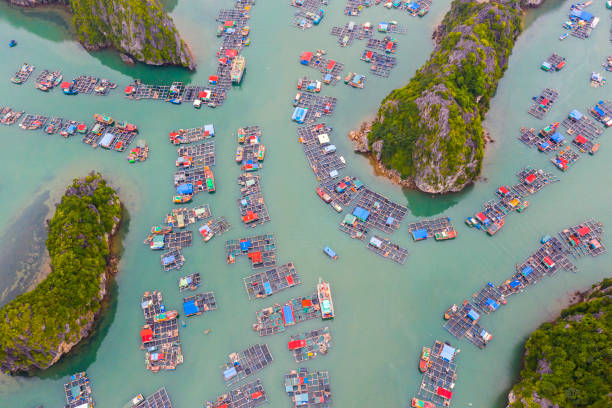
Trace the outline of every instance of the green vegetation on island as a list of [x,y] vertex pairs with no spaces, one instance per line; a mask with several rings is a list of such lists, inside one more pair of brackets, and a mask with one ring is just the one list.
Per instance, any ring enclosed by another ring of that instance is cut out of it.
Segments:
[[454,0],[449,11],[434,34],[436,45],[430,57],[405,87],[394,90],[383,101],[369,135],[369,142],[374,150],[380,149],[380,159],[387,168],[394,169],[404,178],[411,178],[420,190],[432,193],[442,193],[460,190],[480,174],[483,155],[484,139],[482,123],[498,84],[503,75],[516,38],[520,32],[521,14],[519,3],[481,2],[466,0]]
[[532,334],[525,345],[524,364],[519,381],[513,388],[509,398],[509,408],[536,408],[552,406],[567,408],[576,408],[583,407],[602,408],[612,406],[612,278],[608,278],[583,295],[583,301],[573,305],[562,311],[560,317],[556,321],[544,324]]
[[53,364],[91,331],[106,293],[108,267],[110,258],[110,240],[120,222],[122,210],[118,196],[99,174],[92,173],[86,177],[75,180],[67,189],[50,221],[46,245],[50,256],[51,272],[34,290],[21,295],[0,309],[0,369],[4,372],[15,373],[47,368]]

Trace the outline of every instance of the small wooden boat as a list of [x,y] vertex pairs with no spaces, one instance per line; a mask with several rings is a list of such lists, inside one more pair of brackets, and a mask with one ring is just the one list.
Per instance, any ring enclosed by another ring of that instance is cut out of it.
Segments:
[[9,43],[9,47],[11,47],[11,48],[16,46],[17,44],[16,40],[11,40]]
[[325,246],[322,251],[332,259],[337,260],[338,256],[337,255],[329,246]]
[[154,321],[157,322],[161,322],[168,321],[174,319],[178,317],[178,312],[176,311],[170,311],[166,312],[163,312],[158,314],[154,316]]
[[412,398],[412,407],[415,408],[436,408],[436,407],[433,403],[421,400],[416,398]]
[[427,347],[423,347],[420,359],[419,366],[419,370],[423,373],[424,373],[428,370],[429,366],[429,362],[431,351],[431,349]]
[[192,195],[187,194],[183,194],[181,195],[177,195],[173,197],[173,202],[176,204],[180,204],[190,202],[192,199]]
[[321,310],[321,315],[323,320],[330,319],[334,318],[334,310],[329,283],[324,281],[320,277],[319,282],[317,286],[317,293]]
[[342,212],[343,208],[337,203],[334,201],[333,200],[330,204],[338,213]]
[[138,130],[137,126],[133,124],[123,121],[119,122],[118,121],[115,125],[118,129],[125,130],[131,132],[137,132]]
[[449,320],[452,316],[454,314],[458,311],[458,306],[455,304],[454,304],[445,312],[444,317],[445,320]]
[[114,119],[111,117],[107,115],[94,114],[93,116],[96,121],[102,124],[108,125],[112,125],[114,123]]
[[161,225],[157,226],[153,226],[150,233],[158,235],[161,234],[166,234],[172,232],[172,226]]
[[235,157],[235,161],[238,163],[241,163],[243,159],[244,148],[242,146],[238,146]]
[[457,231],[453,229],[453,230],[448,231],[444,231],[437,233],[435,233],[435,240],[438,241],[453,239],[457,236]]
[[204,168],[204,172],[206,180],[206,184],[208,192],[211,193],[215,192],[215,185],[214,176],[212,171],[209,166],[205,166]]
[[316,190],[318,196],[326,203],[330,203],[331,199],[331,196],[322,189],[318,187]]

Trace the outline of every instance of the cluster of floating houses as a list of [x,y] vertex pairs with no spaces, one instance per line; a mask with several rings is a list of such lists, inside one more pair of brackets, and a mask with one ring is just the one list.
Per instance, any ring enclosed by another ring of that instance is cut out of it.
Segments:
[[[101,79],[96,77],[81,75],[75,78],[71,81],[63,81],[64,77],[61,71],[50,71],[45,69],[38,74],[35,80],[35,87],[43,92],[47,92],[59,87],[65,95],[75,95],[79,93],[101,95],[108,95],[111,90],[116,88],[116,84],[111,82],[107,79]],[[28,80],[36,68],[32,65],[25,62],[10,80],[15,84],[25,84]]]
[[432,2],[431,0],[347,0],[345,10],[345,14],[349,16],[356,16],[360,14],[363,9],[376,5],[383,4],[383,6],[389,9],[395,9],[404,11],[413,16],[423,17],[427,14],[431,6]]
[[[82,142],[94,148],[101,147],[106,150],[113,150],[119,152],[123,152],[127,150],[138,134],[138,126],[124,121],[117,121],[108,115],[94,114],[94,123],[91,125],[84,122],[40,114],[33,114],[15,110],[9,106],[0,106],[0,123],[10,126],[20,121],[19,128],[28,131],[41,130],[49,135],[58,134],[64,138],[68,138],[78,135],[82,135]],[[129,162],[141,162],[147,159],[149,150],[144,140],[139,140],[136,147],[131,149],[127,157]]]
[[238,183],[240,187],[240,196],[237,201],[238,206],[242,222],[247,226],[252,227],[258,226],[270,221],[270,216],[264,200],[261,185],[261,176],[255,173],[261,168],[265,155],[265,147],[262,142],[262,132],[259,126],[249,126],[238,129],[237,134],[238,145],[235,160],[240,166],[242,172],[238,178]]
[[329,0],[291,0],[291,5],[299,10],[295,13],[294,24],[299,28],[304,29],[308,29],[316,25],[318,25],[323,18],[325,13],[323,6],[327,6]]
[[[569,34],[574,37],[581,39],[586,39],[590,37],[592,30],[599,24],[600,18],[585,10],[588,6],[592,4],[592,0],[585,3],[581,3],[571,4],[568,19],[562,25],[564,29],[569,30]],[[563,40],[568,37],[568,33],[564,33],[558,39]]]

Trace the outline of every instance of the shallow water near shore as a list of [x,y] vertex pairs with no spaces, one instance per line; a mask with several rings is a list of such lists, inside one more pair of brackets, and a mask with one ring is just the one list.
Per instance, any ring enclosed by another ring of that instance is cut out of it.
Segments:
[[[214,18],[220,8],[231,8],[231,1],[168,1],[172,17],[198,60],[198,70],[192,74],[176,68],[127,67],[112,50],[88,54],[52,12],[22,13],[0,1],[0,104],[32,112],[90,121],[93,113],[103,113],[137,124],[152,150],[146,163],[129,165],[122,154],[90,148],[79,141],[22,130],[16,125],[0,127],[0,170],[0,236],[5,236],[30,208],[37,208],[40,195],[48,190],[55,200],[69,182],[95,168],[117,188],[131,218],[109,311],[91,341],[42,376],[26,377],[0,376],[0,407],[60,406],[64,403],[63,385],[69,372],[88,370],[97,407],[121,407],[137,393],[148,395],[164,384],[176,408],[197,407],[227,391],[219,371],[228,354],[256,343],[267,343],[276,361],[260,373],[271,408],[291,405],[282,385],[283,374],[297,366],[286,348],[289,335],[329,324],[334,345],[329,354],[303,365],[310,369],[329,370],[335,407],[407,407],[421,380],[417,367],[420,348],[436,339],[447,340],[462,349],[457,358],[458,372],[452,407],[502,407],[519,370],[522,343],[541,322],[554,318],[572,291],[585,288],[611,274],[609,257],[577,260],[578,274],[561,272],[509,300],[509,304],[480,322],[495,336],[484,351],[450,336],[442,327],[442,314],[450,304],[469,298],[488,281],[499,283],[511,275],[515,265],[537,249],[540,237],[592,217],[612,227],[611,195],[606,176],[612,173],[610,132],[605,130],[597,156],[585,156],[557,182],[531,198],[527,212],[508,215],[505,227],[493,238],[467,228],[462,220],[477,211],[499,185],[515,183],[515,173],[526,164],[556,172],[548,158],[516,140],[520,126],[540,128],[563,118],[574,107],[585,112],[598,99],[611,99],[610,85],[590,89],[588,79],[610,52],[608,11],[597,1],[588,10],[602,19],[589,40],[571,38],[558,42],[570,2],[538,11],[519,39],[484,124],[495,141],[487,146],[482,180],[459,194],[436,197],[402,189],[375,175],[366,158],[354,153],[346,135],[374,113],[387,92],[406,83],[432,52],[431,33],[449,7],[450,1],[435,0],[431,12],[422,20],[377,5],[352,18],[343,15],[344,1],[331,1],[321,25],[304,32],[290,25],[295,10],[283,2],[261,0],[254,6],[250,22],[252,42],[244,51],[248,68],[243,84],[230,90],[225,105],[214,110],[149,101],[129,101],[122,96],[122,88],[136,77],[144,81],[205,83],[215,65],[218,42]],[[406,264],[402,267],[377,256],[336,229],[341,219],[314,194],[316,182],[297,140],[296,127],[290,120],[297,77],[316,73],[296,63],[301,51],[321,49],[345,64],[345,72],[364,72],[368,78],[362,91],[341,84],[323,89],[322,94],[338,97],[336,113],[327,121],[334,129],[332,139],[348,163],[347,169],[375,190],[410,208],[409,214],[391,239],[411,251]],[[172,181],[176,151],[166,136],[173,129],[200,126],[207,123],[215,124],[217,194],[196,196],[194,204],[209,203],[215,216],[226,216],[234,228],[204,245],[195,233],[193,246],[183,251],[187,261],[180,272],[163,273],[158,255],[141,244],[147,233],[171,209]],[[182,297],[177,288],[178,277],[200,271],[204,289],[215,291],[220,310],[189,319],[180,333],[185,361],[175,372],[146,372],[138,335],[143,319],[139,300],[145,290],[162,290],[167,307],[180,310]],[[262,301],[248,301],[241,279],[252,272],[243,258],[234,265],[225,264],[224,240],[273,231],[278,241],[278,262],[294,261],[303,284]],[[262,176],[263,194],[273,221],[253,230],[241,226],[236,205],[238,168],[234,162],[236,128],[253,124],[261,125],[267,151]],[[332,322],[309,321],[276,336],[260,338],[251,328],[257,309],[313,292],[319,275],[331,282],[337,316]],[[358,41],[342,49],[328,31],[351,20],[356,22],[394,20],[409,27],[408,35],[398,35],[398,65],[388,79],[367,75],[367,65],[359,60],[366,42]],[[68,98],[56,90],[45,95],[34,88],[34,76],[25,85],[15,86],[8,80],[25,60],[41,69],[61,69],[67,79],[83,74],[109,78],[120,85],[107,97],[80,95]],[[460,235],[454,241],[413,243],[405,227],[415,219],[440,214],[451,217]],[[542,122],[526,114],[532,98],[544,87],[558,88],[561,96]],[[538,67],[553,51],[568,58],[564,71],[548,75]],[[0,294],[19,278],[16,271],[2,267]],[[340,256],[332,263],[320,249],[329,244]],[[10,50],[5,42],[14,38],[20,45]],[[603,241],[612,246],[608,232]]]

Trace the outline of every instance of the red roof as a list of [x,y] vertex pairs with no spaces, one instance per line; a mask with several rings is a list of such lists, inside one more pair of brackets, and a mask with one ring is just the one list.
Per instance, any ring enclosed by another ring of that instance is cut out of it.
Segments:
[[302,303],[302,307],[311,307],[312,305],[312,301],[309,299],[303,299],[301,303]]
[[200,91],[198,95],[199,100],[200,99],[204,98],[208,98],[210,94],[210,91],[206,90],[204,91]]
[[311,52],[303,52],[301,56],[301,60],[308,60],[308,61],[313,57],[313,53]]
[[335,61],[331,60],[330,60],[327,65],[326,69],[330,71],[335,67],[336,63]]
[[480,212],[475,215],[475,216],[480,222],[484,222],[487,218],[482,212]]
[[575,142],[579,144],[583,144],[587,142],[587,140],[584,136],[580,135],[579,135],[574,139],[574,143]]
[[371,51],[367,51],[365,55],[366,58],[372,58],[373,54],[373,52]]
[[77,126],[77,130],[80,130],[81,131],[86,129],[87,128],[86,124],[82,123]]
[[228,61],[227,62],[227,57],[223,57],[218,59],[218,62],[223,65],[227,65]]
[[260,398],[263,394],[262,391],[258,391],[254,393],[252,393],[251,397],[252,399],[256,399]]
[[436,391],[437,395],[441,396],[444,398],[451,399],[452,397],[452,392],[444,388],[440,387],[438,387]]
[[582,237],[587,234],[591,232],[590,228],[588,226],[584,226],[580,228],[579,228],[577,232]]
[[141,338],[143,343],[146,342],[151,341],[152,339],[152,333],[153,335],[152,329],[148,328],[143,328],[141,331]]
[[134,86],[128,85],[127,87],[126,85],[125,92],[126,94],[130,94],[134,92],[135,88]]
[[529,184],[536,180],[537,176],[535,173],[533,173],[531,174],[525,178],[525,182]]
[[549,102],[550,101],[546,98],[543,98],[540,103],[540,105],[547,105]]
[[505,195],[509,193],[509,191],[507,187],[503,186],[501,186],[498,190],[501,194]]
[[289,275],[287,275],[286,278],[286,280],[289,286],[293,286],[294,285],[294,281],[293,276]]
[[238,55],[238,51],[234,49],[227,49],[225,53],[226,56],[232,58],[237,56]]
[[248,254],[248,256],[251,260],[253,264],[259,264],[263,262],[263,257],[261,252],[259,251],[255,252],[252,252]]
[[388,50],[392,49],[393,45],[393,42],[389,41],[388,43],[387,41],[386,48]]
[[65,81],[61,83],[60,86],[61,89],[69,89],[71,86],[71,82],[70,82]]
[[304,347],[306,346],[306,340],[295,340],[293,341],[289,341],[288,344],[288,349],[291,350],[292,350]]
[[556,68],[558,69],[562,69],[565,65],[565,61],[562,61],[558,64],[557,64]]
[[219,78],[217,75],[210,75],[209,78],[209,82],[217,82]]
[[555,264],[555,263],[549,256],[545,256],[542,260],[543,263],[549,267],[553,267]]

